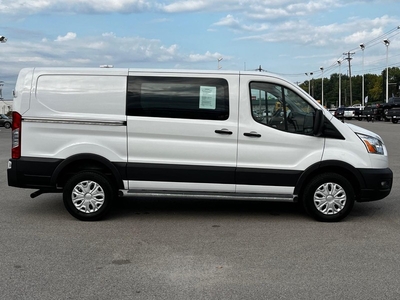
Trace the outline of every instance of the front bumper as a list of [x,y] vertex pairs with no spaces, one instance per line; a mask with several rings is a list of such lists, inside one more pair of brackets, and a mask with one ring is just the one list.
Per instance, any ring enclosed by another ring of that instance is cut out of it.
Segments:
[[392,186],[393,180],[393,172],[389,167],[384,169],[359,169],[360,173],[364,180],[364,186],[360,188],[360,195],[357,200],[359,202],[363,202],[379,200],[384,198],[390,194]]

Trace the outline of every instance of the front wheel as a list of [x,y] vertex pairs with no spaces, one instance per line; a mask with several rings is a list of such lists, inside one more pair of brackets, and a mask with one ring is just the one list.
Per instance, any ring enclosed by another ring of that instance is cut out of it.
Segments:
[[81,172],[71,177],[64,186],[63,195],[63,199],[64,205],[70,214],[79,220],[88,221],[93,221],[102,219],[109,211],[114,198],[114,194],[112,186],[106,177],[98,173],[92,172]]
[[7,122],[5,124],[4,122],[4,126],[7,130],[8,129],[11,127],[11,123]]
[[325,174],[321,174],[313,178],[306,186],[303,195],[303,204],[307,213],[319,221],[331,222],[340,221],[349,214],[353,207],[355,199],[354,190],[352,186],[346,178],[336,173],[327,173]]
[[398,123],[398,119],[396,119],[392,118],[392,122],[393,124],[397,124]]

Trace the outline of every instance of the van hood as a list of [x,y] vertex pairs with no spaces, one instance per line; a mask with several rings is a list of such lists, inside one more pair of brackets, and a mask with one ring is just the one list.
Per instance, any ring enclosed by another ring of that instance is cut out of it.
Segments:
[[378,139],[383,143],[383,141],[381,137],[377,134],[364,128],[358,126],[353,124],[347,123],[346,124],[353,132],[362,134],[377,138]]

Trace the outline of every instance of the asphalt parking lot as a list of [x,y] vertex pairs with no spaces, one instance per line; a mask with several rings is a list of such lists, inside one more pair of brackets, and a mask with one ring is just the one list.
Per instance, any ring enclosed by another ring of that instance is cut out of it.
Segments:
[[384,200],[367,203],[356,203],[352,213],[341,223],[319,223],[310,218],[294,204],[222,201],[149,200],[126,198],[120,199],[110,217],[100,222],[81,222],[70,216],[63,206],[61,195],[46,194],[34,199],[28,197],[32,191],[8,187],[6,173],[8,159],[10,155],[10,130],[0,128],[0,255],[1,299],[222,299],[400,299],[400,124],[384,122],[349,121],[355,124],[374,131],[383,137],[389,152],[390,166],[394,173],[394,185],[391,194]]

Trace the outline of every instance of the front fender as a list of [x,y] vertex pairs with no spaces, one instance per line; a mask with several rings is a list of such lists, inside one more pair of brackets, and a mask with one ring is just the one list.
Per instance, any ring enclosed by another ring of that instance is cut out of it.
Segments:
[[360,171],[351,165],[342,161],[334,160],[328,160],[319,162],[312,165],[304,171],[298,180],[294,190],[294,195],[298,197],[301,195],[304,188],[307,184],[309,180],[318,174],[329,172],[337,173],[346,177],[353,185],[356,191],[365,188],[366,184],[364,179]]

